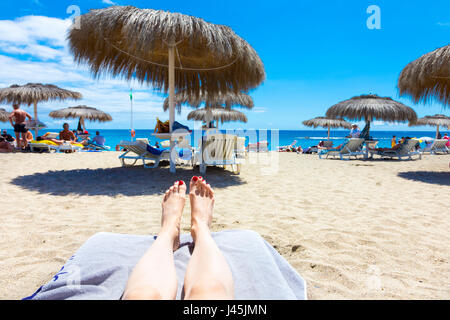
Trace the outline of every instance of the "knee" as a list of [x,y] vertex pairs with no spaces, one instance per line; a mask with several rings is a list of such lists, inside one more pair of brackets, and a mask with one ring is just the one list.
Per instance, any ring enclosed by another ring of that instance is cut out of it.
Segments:
[[145,287],[147,288],[139,288],[128,290],[126,290],[124,294],[122,299],[125,300],[162,300],[162,296],[160,292],[159,291],[155,289],[150,287]]
[[198,282],[194,284],[190,290],[189,295],[192,299],[194,297],[200,299],[214,299],[216,298],[225,299],[232,293],[229,293],[225,285],[221,281],[214,279],[209,280],[203,280]]

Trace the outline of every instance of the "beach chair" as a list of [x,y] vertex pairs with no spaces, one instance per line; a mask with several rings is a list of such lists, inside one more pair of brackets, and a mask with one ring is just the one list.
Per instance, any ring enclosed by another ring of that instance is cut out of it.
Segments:
[[323,147],[328,149],[333,147],[333,141],[329,140],[325,140],[327,141],[323,141]]
[[[170,150],[161,150],[150,147],[149,145],[141,141],[132,142],[130,141],[121,141],[118,146],[122,147],[127,151],[118,157],[123,167],[127,167],[135,165],[137,161],[142,160],[144,168],[157,168],[161,160],[170,160]],[[124,161],[127,159],[134,160],[134,163],[128,164]],[[154,162],[153,166],[149,166],[145,161],[152,161]],[[136,155],[131,155],[134,153]]]
[[319,150],[318,155],[321,160],[324,155],[326,159],[330,157],[338,157],[342,160],[348,160],[352,157],[355,157],[356,160],[359,155],[366,156],[362,150],[362,146],[364,142],[364,139],[356,138],[351,138],[338,149],[336,150],[331,150],[323,149]]
[[412,160],[412,156],[417,155],[420,160],[422,155],[421,151],[416,151],[416,147],[419,142],[419,141],[412,139],[408,139],[396,150],[391,150],[381,151],[373,150],[369,149],[370,158],[373,158],[374,155],[378,155],[382,158],[397,158],[400,160],[404,158],[406,158],[410,160]]
[[237,137],[235,154],[236,152],[236,157],[242,159],[246,159],[247,155],[246,147],[245,146],[246,138],[244,137]]
[[83,147],[70,144],[71,143],[65,143],[61,145],[58,145],[48,140],[45,140],[41,141],[33,141],[27,144],[30,146],[30,151],[33,152],[50,152],[52,151],[57,152],[75,152],[79,151],[83,149]]
[[225,134],[212,134],[203,137],[199,150],[196,152],[195,161],[199,164],[201,173],[204,174],[207,166],[224,166],[231,165],[234,173],[240,173],[241,161],[237,159],[236,154],[237,136]]
[[431,145],[421,150],[422,154],[423,153],[429,152],[431,154],[435,154],[442,153],[446,154],[449,153],[449,150],[447,146],[446,145],[448,141],[449,140],[443,139],[435,139]]

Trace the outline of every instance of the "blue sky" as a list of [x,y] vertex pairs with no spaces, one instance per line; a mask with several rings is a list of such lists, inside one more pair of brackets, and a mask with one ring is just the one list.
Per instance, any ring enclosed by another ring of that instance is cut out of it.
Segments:
[[[31,82],[51,83],[83,93],[84,100],[77,102],[48,103],[39,105],[39,117],[50,127],[59,127],[61,122],[50,119],[47,114],[52,110],[79,104],[86,104],[110,112],[115,120],[111,123],[90,125],[97,128],[129,128],[129,101],[128,92],[131,84],[135,92],[135,127],[140,129],[153,128],[156,117],[167,120],[168,114],[162,111],[163,95],[149,88],[115,79],[94,80],[87,69],[75,65],[68,51],[65,37],[71,14],[66,11],[70,5],[77,5],[83,13],[115,4],[167,10],[201,17],[209,22],[228,25],[255,48],[264,62],[267,78],[263,85],[251,92],[255,102],[255,110],[245,111],[250,121],[246,124],[228,123],[225,128],[305,129],[301,121],[323,115],[331,105],[359,94],[373,93],[394,98],[414,108],[419,116],[440,113],[449,115],[450,109],[443,109],[439,103],[415,104],[407,98],[399,98],[396,86],[398,75],[406,64],[426,53],[449,43],[450,35],[450,0],[419,1],[340,0],[266,1],[204,0],[192,1],[168,0],[161,1],[125,0],[18,0],[13,2],[5,1],[0,2],[0,87]],[[370,30],[365,23],[370,15],[366,11],[370,5],[377,5],[381,11],[381,30]],[[373,130],[408,129],[407,125],[390,125],[377,121]],[[195,123],[184,120],[190,110],[186,107],[178,119],[192,127]]]

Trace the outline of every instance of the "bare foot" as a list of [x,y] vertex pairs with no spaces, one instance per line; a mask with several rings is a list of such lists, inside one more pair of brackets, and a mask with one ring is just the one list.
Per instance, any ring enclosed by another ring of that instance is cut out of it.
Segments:
[[209,230],[212,222],[212,217],[215,199],[214,198],[214,192],[209,184],[201,177],[192,177],[190,184],[190,190],[189,194],[191,206],[191,234],[195,242],[199,230]]
[[180,242],[180,228],[181,216],[184,208],[186,197],[186,184],[182,181],[176,181],[174,185],[167,190],[164,197],[162,204],[162,216],[161,223],[162,227],[161,232],[167,232],[173,237],[174,241],[173,249],[174,251],[178,249]]

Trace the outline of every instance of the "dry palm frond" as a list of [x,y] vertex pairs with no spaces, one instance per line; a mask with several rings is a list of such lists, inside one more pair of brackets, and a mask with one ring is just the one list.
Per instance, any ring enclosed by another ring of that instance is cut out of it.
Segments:
[[210,121],[214,120],[224,122],[238,121],[246,123],[247,122],[247,118],[245,114],[239,111],[227,108],[221,107],[215,107],[211,108],[204,108],[198,109],[193,111],[188,114],[188,120],[205,121]]
[[9,121],[9,117],[10,113],[5,110],[6,109],[0,108],[0,122],[7,122]]
[[62,89],[54,85],[46,84],[31,83],[21,86],[17,85],[13,85],[7,88],[0,89],[0,102],[13,103],[26,104],[30,105],[35,102],[41,102],[48,101],[72,99],[76,100],[82,98],[82,95],[80,93],[68,90]]
[[348,122],[343,119],[332,118],[322,117],[316,117],[316,118],[308,120],[302,122],[305,126],[317,128],[317,127],[330,128],[341,128],[339,127],[350,129],[352,124]]
[[377,95],[361,95],[341,102],[329,108],[326,113],[326,117],[337,118],[345,117],[349,119],[358,121],[364,119],[367,121],[372,121],[375,119],[392,122],[403,121],[414,121],[418,118],[416,112],[411,108],[399,102],[395,101],[388,97],[380,97]]
[[450,117],[448,117],[444,115],[435,115],[433,116],[426,116],[422,118],[417,119],[417,121],[413,122],[410,123],[410,126],[426,126],[424,125],[433,126],[450,126]]
[[82,105],[84,106],[79,106],[67,108],[59,110],[53,111],[49,114],[50,117],[60,119],[71,119],[69,118],[76,119],[81,118],[92,121],[96,121],[103,122],[112,121],[112,117],[108,114],[98,109],[86,106]]
[[411,96],[414,102],[428,102],[431,98],[435,98],[446,106],[450,105],[450,45],[446,45],[422,56],[416,60],[408,64],[402,71],[398,80],[398,87],[401,95],[407,95]]
[[[225,93],[220,92],[215,94],[201,93],[194,94],[194,93],[189,94],[187,91],[182,91],[175,94],[174,101],[179,114],[181,111],[181,106],[184,104],[190,105],[190,106],[198,109],[203,102],[207,107],[212,107],[223,106],[229,109],[234,106],[237,106],[249,109],[252,109],[254,106],[253,99],[247,94],[241,92],[237,93],[229,91]],[[165,112],[169,109],[169,98],[166,98],[163,106]]]
[[187,90],[191,92],[198,92],[202,89],[214,93],[232,90],[237,92],[242,90],[246,91],[256,87],[264,81],[265,75],[263,63],[254,49],[244,40],[238,36],[227,26],[210,24],[199,18],[176,13],[146,9],[140,9],[130,6],[113,6],[105,9],[93,10],[80,17],[80,28],[71,28],[68,37],[71,50],[77,63],[86,63],[95,76],[110,74],[128,79],[135,78],[144,83],[150,84],[157,89],[168,92],[168,46],[176,44],[175,86],[176,90]]

